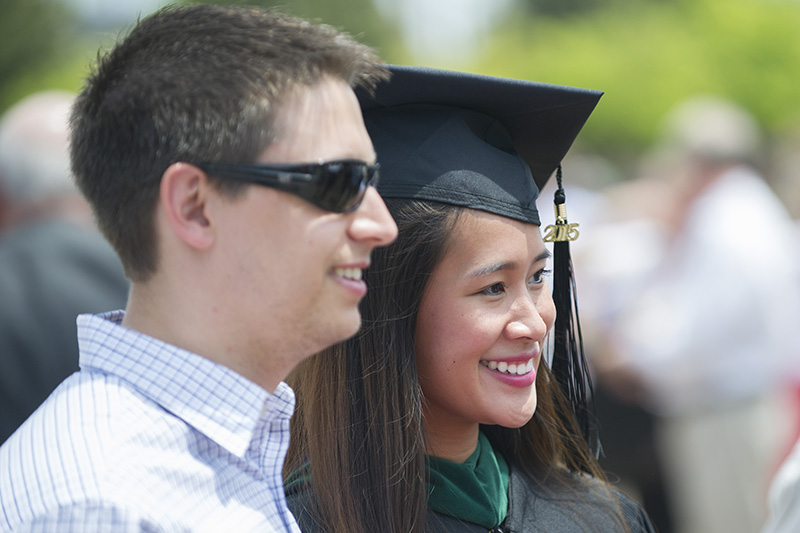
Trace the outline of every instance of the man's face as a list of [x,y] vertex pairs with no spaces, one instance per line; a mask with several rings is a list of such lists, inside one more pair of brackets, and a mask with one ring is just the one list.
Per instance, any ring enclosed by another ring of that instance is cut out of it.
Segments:
[[[242,340],[254,361],[280,359],[288,369],[305,357],[355,334],[360,325],[359,302],[368,288],[361,279],[361,269],[368,267],[371,249],[391,243],[397,235],[397,227],[376,190],[370,186],[359,209],[345,214],[328,212],[289,193],[255,185],[248,188],[243,198],[232,202],[223,222],[224,240],[224,274],[232,291],[222,297],[234,307]],[[375,161],[373,146],[364,125],[357,99],[351,89],[342,81],[327,78],[311,88],[300,88],[290,93],[277,113],[275,125],[276,139],[258,160],[262,163],[312,163],[341,159],[356,159],[371,163]]]

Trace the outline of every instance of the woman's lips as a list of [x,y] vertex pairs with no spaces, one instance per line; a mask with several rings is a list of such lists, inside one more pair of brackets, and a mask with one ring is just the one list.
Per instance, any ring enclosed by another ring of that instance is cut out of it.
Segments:
[[363,278],[362,280],[364,268],[360,266],[349,266],[341,266],[332,268],[330,272],[335,280],[341,285],[345,287],[360,299],[367,293],[367,286]]

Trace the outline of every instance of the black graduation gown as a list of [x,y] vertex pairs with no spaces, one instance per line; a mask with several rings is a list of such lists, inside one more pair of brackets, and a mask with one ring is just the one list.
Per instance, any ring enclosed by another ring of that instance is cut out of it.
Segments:
[[[427,530],[433,533],[466,533],[491,531],[497,533],[618,533],[622,530],[613,511],[608,493],[601,489],[593,491],[589,483],[578,483],[575,488],[552,487],[546,492],[537,486],[518,469],[512,466],[509,484],[509,507],[507,516],[501,525],[491,530],[479,525],[464,522],[456,518],[430,511],[427,521]],[[613,498],[617,498],[622,516],[627,523],[631,533],[655,533],[655,529],[645,511],[622,492],[611,488]]]
[[[567,489],[555,488],[546,494],[518,470],[512,466],[509,484],[509,509],[507,517],[501,525],[490,531],[497,533],[620,533],[620,528],[610,504],[607,492],[593,491],[588,483],[580,483],[577,490],[571,487]],[[298,484],[287,490],[287,502],[303,533],[334,533],[319,524],[308,491]],[[655,528],[642,508],[620,491],[612,489],[613,496],[617,498],[624,519],[628,524],[631,533],[655,533]],[[487,528],[429,510],[425,529],[432,533],[487,533]]]

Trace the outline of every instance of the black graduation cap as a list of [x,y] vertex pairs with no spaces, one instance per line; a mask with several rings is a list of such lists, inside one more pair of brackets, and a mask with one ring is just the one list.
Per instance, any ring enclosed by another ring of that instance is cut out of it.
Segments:
[[363,91],[358,93],[368,130],[373,140],[381,167],[380,192],[385,197],[426,199],[480,209],[528,222],[540,224],[535,202],[538,193],[559,165],[602,95],[600,91],[529,81],[410,66],[390,66],[392,79],[378,86],[372,96]]
[[599,453],[599,441],[587,407],[592,385],[583,355],[568,240],[572,225],[567,223],[560,169],[561,162],[602,95],[600,91],[522,80],[411,66],[390,66],[391,79],[378,85],[373,94],[357,91],[368,132],[372,139],[381,168],[379,191],[383,197],[427,200],[477,209],[539,225],[540,221],[535,202],[539,192],[554,171],[558,170],[559,187],[556,196],[557,224],[546,232],[554,242],[553,292],[557,313],[554,335],[553,373],[562,387],[594,454]]

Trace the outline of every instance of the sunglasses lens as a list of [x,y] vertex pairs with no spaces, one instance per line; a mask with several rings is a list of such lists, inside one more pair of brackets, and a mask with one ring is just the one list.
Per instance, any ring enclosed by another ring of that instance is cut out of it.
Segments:
[[362,163],[354,162],[330,162],[319,168],[321,173],[317,187],[315,203],[327,210],[338,212],[347,212],[356,209],[363,198],[372,174],[368,166]]
[[271,165],[267,164],[249,165],[231,165],[211,163],[198,163],[199,167],[219,178],[224,178],[258,184],[279,189],[296,195],[323,209],[334,212],[345,213],[355,210],[364,198],[366,190],[370,185],[377,186],[378,176],[378,165],[369,165],[360,161],[343,160],[319,164],[303,165]]

